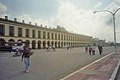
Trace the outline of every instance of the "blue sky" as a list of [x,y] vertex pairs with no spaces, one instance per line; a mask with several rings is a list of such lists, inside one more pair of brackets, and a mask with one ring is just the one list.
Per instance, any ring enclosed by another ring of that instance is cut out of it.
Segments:
[[[42,18],[44,19],[52,17],[50,16],[55,16],[57,13],[57,9],[58,11],[59,4],[58,0],[0,0],[0,2],[6,6],[7,7],[7,11],[6,11],[7,13],[15,16],[24,14],[28,14],[31,15],[31,16],[36,18],[37,17]],[[101,5],[103,6],[99,6],[101,7],[97,9],[104,8],[108,5],[108,4],[112,2],[114,0],[91,0],[93,1],[89,0],[69,0],[69,2],[73,3],[75,5],[79,8],[86,9],[86,10],[90,9],[94,9],[95,5],[99,2],[105,3],[103,4]]]
[[[94,11],[99,10],[108,10],[113,12],[115,10],[120,7],[120,0],[0,0],[0,17],[2,17],[2,18],[6,15],[8,15],[10,19],[13,19],[15,17],[20,21],[24,19],[27,24],[30,20],[33,24],[36,23],[41,24],[44,26],[52,27],[52,28],[57,26],[55,25],[59,25],[66,28],[68,31],[80,34],[96,37],[102,39],[104,39],[108,41],[113,41],[113,31],[112,18],[110,14],[103,12],[105,13],[101,13],[93,14]],[[119,23],[120,19],[118,18],[117,18],[116,23],[117,31],[119,31],[120,30],[119,25],[120,27]],[[117,37],[117,41],[120,42],[120,38],[118,37]],[[118,12],[116,17],[118,17],[120,12]],[[120,36],[120,34],[116,34],[118,35],[116,36]],[[110,32],[105,32],[108,31]]]
[[2,3],[6,6],[8,10],[7,9],[7,13],[14,15],[15,15],[18,16],[16,15],[28,14],[34,17],[47,18],[48,18],[55,15],[57,12],[57,6],[58,4],[56,0],[1,0]]

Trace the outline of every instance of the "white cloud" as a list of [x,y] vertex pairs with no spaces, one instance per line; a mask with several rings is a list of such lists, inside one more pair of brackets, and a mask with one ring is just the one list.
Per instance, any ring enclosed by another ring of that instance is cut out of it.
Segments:
[[98,2],[96,6],[93,8],[95,9],[99,8],[102,4],[101,2]]
[[[24,20],[26,21],[24,22],[28,22],[27,23],[31,21],[32,23],[33,24],[38,23],[38,25],[41,25],[41,23],[44,27],[46,24],[49,28],[49,26],[53,27],[57,27],[55,26],[58,25],[65,27],[68,31],[72,31],[72,32],[86,35],[95,37],[99,37],[100,39],[104,39],[108,41],[114,41],[113,37],[113,33],[112,16],[110,14],[106,13],[99,13],[93,14],[93,11],[91,10],[85,10],[81,8],[79,8],[75,5],[73,5],[73,4],[68,1],[70,0],[57,0],[59,3],[58,14],[55,15],[57,16],[44,20],[46,19],[35,19],[30,16],[31,15],[26,14],[18,16],[17,17],[19,21]],[[115,3],[111,3],[113,4],[108,5],[105,9],[113,11],[113,10],[117,8],[117,5]],[[95,7],[96,8],[97,8],[103,4],[99,2]],[[117,19],[116,23],[116,27],[117,26],[120,26],[118,23],[120,20],[120,19]],[[117,37],[117,41],[120,41],[120,38],[118,37]],[[117,30],[120,31],[120,28],[118,27]],[[116,35],[118,36],[119,34]],[[113,7],[114,5],[114,9]]]
[[[80,8],[79,8],[75,5],[74,5],[67,0],[63,1],[65,0],[58,0],[60,4],[59,10],[58,11],[58,15],[56,17],[56,24],[63,25],[67,30],[72,31],[76,33],[87,35],[88,35],[101,38],[102,39],[104,39],[108,41],[111,40],[109,41],[114,41],[113,32],[113,27],[112,18],[111,14],[107,13],[99,13],[93,14],[93,11],[91,10],[84,10]],[[106,9],[114,10],[119,7],[120,6],[118,6],[114,3],[111,4],[106,7]],[[99,2],[95,7],[96,8],[102,5],[103,4]],[[117,38],[118,43],[120,40],[120,38]],[[116,27],[118,26],[117,21],[116,23]],[[118,31],[118,28],[116,28],[117,29]]]
[[120,0],[112,0],[115,1],[113,2],[120,3]]
[[[40,19],[34,19],[29,16],[31,15],[26,15],[18,16],[18,18],[22,20],[24,19],[26,21],[31,21],[34,25],[34,23],[38,23],[38,25],[41,24],[49,26],[54,27],[57,25],[63,26],[64,27],[69,31],[71,31],[77,33],[91,36],[98,37],[102,39],[104,39],[108,41],[111,40],[113,40],[113,29],[112,22],[109,20],[113,17],[109,17],[112,15],[105,13],[107,14],[99,13],[93,14],[93,11],[91,10],[84,10],[80,8],[79,8],[71,3],[70,4],[69,0],[58,0],[60,4],[59,5],[58,13],[55,17],[51,17],[51,18],[46,20]],[[98,6],[96,4],[96,8],[99,7],[101,4],[102,3],[98,3]],[[110,9],[113,4],[109,6],[108,5],[107,10],[108,8]]]
[[5,12],[7,9],[7,7],[3,4],[0,2],[0,13],[3,12]]
[[61,0],[59,0],[60,2],[60,6],[58,12],[59,10],[58,14],[59,13],[56,18],[57,18],[56,21],[57,19],[57,24],[62,25],[64,25],[67,30],[72,31],[73,31],[80,34],[91,35],[91,36],[97,34],[97,31],[95,30],[99,29],[97,27],[99,26],[96,26],[100,23],[95,24],[97,23],[94,23],[94,15],[92,10],[85,10],[81,9],[76,6],[72,4],[68,1],[61,2]]
[[17,17],[19,21],[25,20],[24,21],[26,22],[24,23],[29,23],[30,22],[34,25],[36,23],[38,23],[36,24],[40,26],[42,24],[44,26],[45,26],[49,25],[48,20],[39,19],[35,19],[30,16],[31,15],[27,15],[23,14],[25,15],[17,16]]
[[119,8],[118,4],[117,6],[115,2],[112,3],[105,8],[107,10],[113,11],[117,9],[115,8]]
[[[116,36],[117,42],[120,42],[120,36],[119,38],[120,32],[119,34],[120,28],[120,23],[119,25],[120,19],[120,12],[119,14],[120,10],[115,14],[115,18],[116,32]],[[120,3],[119,5],[120,1],[120,0],[113,0],[116,1],[112,3],[105,8],[107,10],[111,11],[113,13],[119,8],[120,8]],[[112,38],[113,39],[114,39],[114,35],[113,37],[114,32],[113,21],[111,23],[111,29],[109,30],[112,30],[108,32],[113,34],[110,35]],[[113,16],[111,15],[106,16],[109,17],[109,18]],[[109,35],[108,36],[107,38],[109,38]],[[113,40],[113,41],[114,41],[115,40]]]
[[7,7],[3,4],[0,2],[0,17],[4,18],[4,16],[11,16],[11,15],[6,13],[7,9]]

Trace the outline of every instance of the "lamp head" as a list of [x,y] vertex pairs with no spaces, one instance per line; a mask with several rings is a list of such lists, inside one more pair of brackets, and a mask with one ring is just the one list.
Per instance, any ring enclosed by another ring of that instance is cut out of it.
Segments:
[[97,11],[92,12],[95,14]]

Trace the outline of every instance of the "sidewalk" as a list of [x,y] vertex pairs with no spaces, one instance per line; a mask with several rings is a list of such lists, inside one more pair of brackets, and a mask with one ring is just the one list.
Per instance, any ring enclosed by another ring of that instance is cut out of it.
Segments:
[[112,75],[117,75],[113,72],[115,72],[115,69],[119,61],[120,57],[120,50],[115,53],[117,54],[111,53],[108,55],[90,64],[71,74],[61,79],[62,80],[111,80],[109,79],[113,80],[110,78],[114,76]]

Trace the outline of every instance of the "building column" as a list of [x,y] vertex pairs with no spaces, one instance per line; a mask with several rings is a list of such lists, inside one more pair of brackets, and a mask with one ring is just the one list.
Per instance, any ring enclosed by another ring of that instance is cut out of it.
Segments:
[[38,38],[38,30],[35,31],[36,33],[35,32],[36,36],[34,37]]
[[32,44],[30,42],[29,46],[32,50]]
[[9,36],[9,25],[7,23],[5,26],[5,36]]
[[27,29],[23,28],[23,37],[26,37],[26,30]]
[[18,37],[18,27],[16,25],[14,28],[14,33],[15,31],[14,36],[16,36]]

